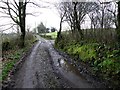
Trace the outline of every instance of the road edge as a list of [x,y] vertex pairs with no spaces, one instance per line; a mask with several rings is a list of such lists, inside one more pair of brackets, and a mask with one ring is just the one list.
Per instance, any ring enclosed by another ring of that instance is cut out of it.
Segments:
[[19,62],[16,62],[12,69],[12,71],[11,69],[6,80],[4,81],[2,81],[2,89],[6,88],[10,88],[13,87],[14,83],[14,80],[13,79],[16,72],[20,69],[22,65],[25,61],[25,57],[26,59],[28,55],[29,56],[36,45],[39,41],[39,40],[35,42],[30,48],[31,49],[27,49],[29,50],[25,52],[18,61]]

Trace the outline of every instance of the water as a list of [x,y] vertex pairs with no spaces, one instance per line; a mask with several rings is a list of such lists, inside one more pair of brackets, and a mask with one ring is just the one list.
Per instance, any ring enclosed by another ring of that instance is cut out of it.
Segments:
[[54,66],[57,68],[57,69],[62,75],[64,77],[69,81],[75,85],[77,89],[78,88],[93,88],[93,85],[88,82],[80,73],[80,71],[76,68],[75,68],[74,64],[70,63],[67,62],[67,59],[66,59],[60,55],[59,54],[59,53],[54,50],[54,47],[53,49],[51,45],[47,45],[49,46],[49,52],[53,61]]
[[90,83],[87,82],[85,78],[81,75],[79,70],[76,69],[74,65],[68,63],[63,59],[62,58],[59,64],[61,66],[58,67],[60,72],[61,72],[63,76],[69,80],[71,82],[76,85],[77,88],[92,88],[92,84],[91,86]]

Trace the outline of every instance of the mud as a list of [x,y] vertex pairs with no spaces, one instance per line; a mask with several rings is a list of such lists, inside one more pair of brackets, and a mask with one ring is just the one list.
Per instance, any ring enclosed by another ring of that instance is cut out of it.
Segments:
[[[99,83],[93,82],[91,82],[95,80],[89,78],[88,80],[83,74],[82,74],[85,68],[76,68],[76,64],[75,64],[74,60],[71,59],[67,57],[65,57],[65,54],[63,55],[59,53],[59,52],[55,50],[53,46],[54,42],[55,41],[47,40],[46,40],[40,37],[39,42],[35,45],[30,54],[26,56],[27,57],[22,59],[24,59],[21,66],[18,65],[19,69],[15,69],[17,70],[13,73],[13,77],[11,78],[10,79],[9,85],[5,86],[7,87],[16,88],[98,88],[103,86]],[[3,84],[3,88],[4,86],[6,84]],[[97,84],[94,84],[95,83]]]

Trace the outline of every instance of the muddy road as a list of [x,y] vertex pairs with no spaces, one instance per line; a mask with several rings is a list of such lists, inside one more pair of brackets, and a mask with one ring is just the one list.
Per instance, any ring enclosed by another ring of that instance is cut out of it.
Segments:
[[31,54],[25,58],[24,62],[19,70],[15,73],[12,81],[14,82],[14,84],[12,83],[12,87],[15,88],[95,88],[96,86],[86,80],[84,76],[82,76],[73,66],[75,65],[68,63],[68,60],[57,52],[53,47],[53,45],[54,41],[46,40],[42,38],[41,37],[38,43],[37,41],[37,43],[32,50]]

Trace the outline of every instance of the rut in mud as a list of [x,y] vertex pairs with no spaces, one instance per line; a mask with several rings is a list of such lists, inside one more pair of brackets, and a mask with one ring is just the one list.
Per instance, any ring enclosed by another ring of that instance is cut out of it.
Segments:
[[80,75],[79,71],[76,70],[71,64],[67,63],[67,62],[63,56],[61,55],[55,50],[54,49],[52,45],[55,42],[48,40],[46,40],[42,38],[40,38],[39,42],[35,45],[30,55],[26,57],[24,62],[19,70],[15,72],[13,79],[12,77],[14,84],[11,86],[14,88],[91,88],[96,87],[91,83],[87,81],[84,77]]

